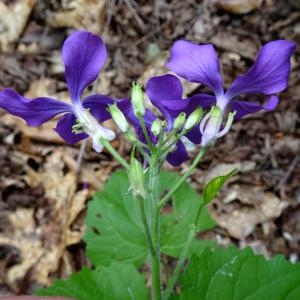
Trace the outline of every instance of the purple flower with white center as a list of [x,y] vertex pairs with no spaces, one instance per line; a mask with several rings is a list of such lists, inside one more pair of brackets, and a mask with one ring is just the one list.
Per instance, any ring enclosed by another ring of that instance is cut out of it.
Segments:
[[82,102],[81,97],[84,90],[89,85],[96,79],[106,60],[107,54],[106,48],[100,37],[91,33],[84,31],[77,31],[67,38],[63,45],[62,56],[65,67],[65,76],[72,103],[71,105],[55,99],[43,97],[32,99],[28,99],[20,95],[11,89],[4,89],[0,94],[0,107],[13,115],[23,118],[30,126],[38,126],[48,121],[60,113],[66,113],[59,119],[55,130],[68,144],[74,144],[88,137],[92,137],[93,147],[97,152],[101,152],[103,147],[99,139],[103,138],[109,141],[115,139],[115,133],[101,125],[98,120],[102,122],[111,118],[110,114],[107,111],[107,106],[114,103],[113,99],[106,96],[97,94],[86,97]]
[[[290,57],[294,53],[296,46],[294,42],[285,40],[279,40],[270,42],[263,46],[259,53],[253,66],[243,75],[238,77],[227,91],[224,92],[222,79],[219,68],[219,63],[213,46],[209,44],[207,45],[197,45],[187,41],[179,40],[172,46],[170,58],[166,66],[180,76],[189,81],[203,84],[210,88],[213,92],[215,96],[204,94],[197,94],[193,96],[185,101],[163,101],[164,106],[176,111],[184,111],[200,105],[204,108],[215,106],[201,122],[200,127],[200,132],[202,136],[201,145],[206,146],[215,141],[215,139],[227,133],[233,120],[240,120],[244,115],[255,113],[261,110],[271,111],[277,106],[279,100],[275,94],[284,90],[288,84],[288,78],[290,71]],[[270,96],[267,103],[262,105],[245,101],[237,101],[236,98],[242,94],[261,94]],[[220,131],[222,124],[222,119],[226,109],[235,112],[235,116],[229,114],[229,119],[224,128]]]

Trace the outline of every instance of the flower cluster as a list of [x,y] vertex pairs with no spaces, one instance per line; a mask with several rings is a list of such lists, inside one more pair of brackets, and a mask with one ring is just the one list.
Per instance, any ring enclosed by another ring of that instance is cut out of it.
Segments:
[[[131,99],[119,99],[115,100],[105,95],[95,94],[82,99],[83,92],[98,76],[105,63],[107,55],[106,47],[100,37],[85,31],[76,31],[64,43],[62,51],[62,57],[65,67],[65,76],[72,103],[68,104],[62,101],[45,97],[28,99],[20,95],[11,89],[4,89],[0,94],[0,107],[12,114],[22,118],[31,126],[39,126],[59,114],[63,114],[58,121],[55,130],[67,143],[74,144],[90,136],[95,151],[101,152],[103,148],[103,140],[110,141],[116,137],[116,133],[100,124],[112,117],[131,142],[137,140],[146,156],[150,149],[158,144],[164,146],[165,157],[171,165],[177,166],[188,159],[187,144],[200,144],[203,148],[211,145],[220,137],[228,132],[233,122],[248,114],[256,113],[260,110],[273,110],[279,102],[276,95],[287,87],[290,68],[290,58],[296,47],[294,42],[283,40],[272,41],[262,47],[253,66],[246,73],[235,80],[228,90],[224,91],[218,60],[213,45],[197,45],[190,42],[181,40],[174,43],[169,60],[165,66],[179,76],[189,81],[205,85],[212,90],[213,94],[195,94],[188,98],[182,99],[183,89],[181,82],[176,76],[169,74],[150,78],[145,88],[145,92],[151,103],[159,112],[159,116],[149,109],[145,108],[143,91],[139,84],[134,84]],[[267,102],[263,105],[237,99],[240,94],[262,94],[268,96]],[[131,130],[130,123],[135,130],[136,136]]]

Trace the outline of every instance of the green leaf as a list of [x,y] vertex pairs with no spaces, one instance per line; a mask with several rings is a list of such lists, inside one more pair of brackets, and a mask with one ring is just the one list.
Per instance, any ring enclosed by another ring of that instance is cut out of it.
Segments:
[[[110,265],[112,261],[117,261],[134,264],[136,266],[141,266],[149,256],[143,228],[137,202],[128,190],[129,184],[126,171],[120,170],[113,174],[101,193],[96,193],[94,198],[89,204],[86,222],[87,226],[86,234],[84,239],[87,245],[87,255],[95,266]],[[200,196],[187,184],[183,184],[181,189],[175,194],[172,200],[172,211],[167,214],[163,214],[161,220],[161,237],[162,253],[178,257],[185,242],[187,237],[188,227],[194,220],[196,212],[200,202]],[[160,192],[163,192],[170,188],[180,177],[174,173],[162,172],[160,180]],[[209,214],[207,210],[204,209],[200,218],[198,230],[207,230],[214,227],[215,223]],[[196,242],[193,248],[197,246],[204,248],[203,244]]]
[[228,179],[236,173],[236,172],[235,168],[234,170],[227,174],[228,175],[219,176],[211,180],[205,187],[203,192],[203,196],[202,201],[203,205],[206,205],[212,201],[216,196],[219,191],[222,187],[226,180]]
[[145,300],[149,299],[144,277],[136,271],[132,265],[127,265],[115,262],[109,267],[102,267],[101,269],[93,270],[89,270],[88,268],[84,268],[81,272],[72,274],[68,280],[58,280],[53,283],[53,285],[48,288],[40,290],[35,294],[42,296],[59,296],[72,297],[79,300]]
[[182,291],[180,295],[174,295],[172,299],[189,300],[199,299],[214,300],[220,299],[233,300],[261,300],[265,299],[280,300],[295,300],[300,299],[300,264],[293,264],[286,260],[281,256],[277,256],[270,260],[267,260],[261,256],[255,255],[250,248],[239,250],[233,247],[225,249],[219,249],[215,251],[207,249],[199,256],[193,255],[188,267],[180,282]]

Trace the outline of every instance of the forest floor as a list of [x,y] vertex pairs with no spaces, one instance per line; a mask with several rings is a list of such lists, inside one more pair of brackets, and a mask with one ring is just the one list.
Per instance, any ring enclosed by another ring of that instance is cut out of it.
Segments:
[[[178,39],[187,39],[197,43],[211,43],[215,45],[219,57],[226,88],[231,84],[236,76],[246,71],[253,64],[258,49],[268,41],[276,39],[290,39],[300,43],[300,8],[298,0],[258,0],[228,1],[164,0],[142,1],[126,0],[120,1],[74,0],[5,0],[0,3],[0,88],[11,87],[28,97],[47,96],[69,102],[64,75],[64,67],[61,61],[61,47],[64,40],[74,29],[83,28],[100,34],[108,47],[108,61],[93,89],[99,93],[109,95],[114,98],[129,97],[132,81],[138,80],[145,84],[147,78],[169,72],[163,66],[172,43]],[[84,254],[84,245],[82,241],[86,204],[96,190],[100,190],[112,172],[120,166],[105,152],[98,154],[92,151],[88,143],[79,173],[78,166],[79,145],[66,146],[53,130],[55,121],[46,124],[40,128],[27,127],[24,122],[1,111],[0,116],[0,294],[26,294],[52,282],[53,278],[64,278],[84,265],[90,264]],[[191,183],[199,192],[208,179],[237,167],[238,173],[222,191],[210,209],[218,225],[216,229],[206,232],[202,237],[214,239],[222,246],[233,242],[240,247],[252,246],[255,251],[268,257],[281,253],[293,261],[300,260],[300,53],[299,46],[292,60],[292,70],[288,89],[280,95],[280,103],[274,112],[252,115],[235,124],[230,132],[211,149],[192,177]],[[129,147],[121,137],[112,143],[125,158],[129,153]],[[186,96],[206,89],[202,86],[184,83]],[[263,96],[252,96],[246,100],[262,102],[266,100]],[[189,162],[180,167],[178,171],[184,174]]]

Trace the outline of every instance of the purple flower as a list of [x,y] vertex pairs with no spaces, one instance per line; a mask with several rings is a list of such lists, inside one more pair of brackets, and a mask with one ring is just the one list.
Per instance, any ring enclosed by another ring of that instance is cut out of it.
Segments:
[[[294,42],[283,40],[279,40],[270,42],[263,47],[258,54],[254,65],[243,75],[238,77],[227,91],[224,92],[222,79],[219,68],[219,64],[213,45],[197,45],[190,42],[182,40],[175,42],[171,50],[171,56],[166,66],[180,76],[189,81],[203,84],[210,88],[213,92],[214,96],[203,94],[197,94],[193,96],[185,101],[163,101],[164,106],[172,110],[180,111],[184,111],[200,105],[204,108],[208,108],[216,105],[219,109],[210,112],[201,122],[200,130],[202,135],[201,145],[205,146],[213,142],[217,138],[223,135],[229,130],[232,117],[231,115],[227,124],[220,133],[222,125],[222,119],[226,109],[235,112],[234,120],[240,120],[244,115],[255,113],[261,110],[273,110],[277,105],[279,100],[275,94],[281,92],[287,87],[290,70],[290,57],[294,53],[296,46]],[[238,101],[237,97],[242,94],[261,94],[270,96],[268,100],[264,105],[244,101]],[[215,119],[210,121],[211,116]]]
[[96,79],[106,60],[107,52],[104,44],[100,37],[88,32],[82,31],[77,31],[67,38],[63,45],[62,54],[63,61],[65,65],[65,75],[67,84],[72,102],[71,105],[55,99],[43,97],[32,99],[28,99],[22,96],[10,89],[4,89],[0,94],[0,107],[5,110],[14,115],[23,118],[30,126],[38,126],[51,119],[58,114],[64,113],[64,115],[59,119],[55,130],[67,143],[74,144],[90,136],[93,141],[93,148],[98,152],[102,151],[103,147],[100,142],[100,138],[111,140],[115,138],[115,132],[101,126],[97,120],[104,121],[110,119],[110,115],[106,110],[108,105],[114,103],[113,99],[106,96],[97,94],[86,97],[82,102],[81,99],[82,94],[86,87]]
[[[162,76],[154,77],[148,80],[146,87],[146,93],[153,105],[159,109],[168,122],[167,129],[170,133],[172,129],[174,120],[179,113],[172,110],[169,110],[162,105],[162,100],[165,99],[181,99],[182,95],[182,87],[179,79],[172,75],[164,75]],[[117,104],[119,108],[134,127],[140,140],[144,143],[147,143],[139,120],[136,116],[131,101],[127,99],[122,99],[117,101]],[[166,158],[169,163],[173,166],[178,166],[189,158],[185,147],[182,141],[179,141],[175,147],[174,151],[169,153]],[[151,131],[151,126],[157,117],[147,108],[143,117],[147,131],[153,143],[156,144],[157,140]]]
[[[147,83],[146,88],[146,93],[152,104],[159,109],[162,114],[168,123],[166,128],[168,132],[172,132],[174,120],[180,112],[178,111],[171,110],[163,104],[163,101],[182,101],[183,88],[181,83],[178,78],[173,75],[169,74],[150,78]],[[181,140],[177,142],[174,150],[167,155],[167,160],[171,165],[175,166],[179,166],[180,164],[188,159],[188,154],[184,144]]]

